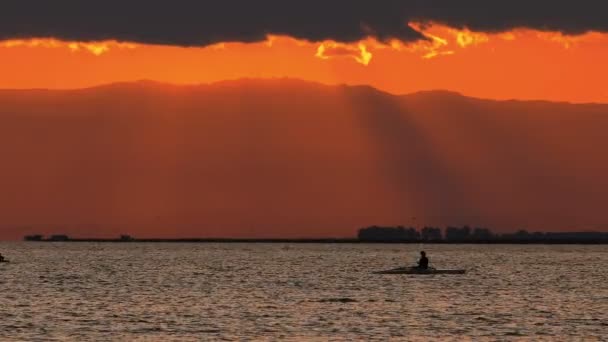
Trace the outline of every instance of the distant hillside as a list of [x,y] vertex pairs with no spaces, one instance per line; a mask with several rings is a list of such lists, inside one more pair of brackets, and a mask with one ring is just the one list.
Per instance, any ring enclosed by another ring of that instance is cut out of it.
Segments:
[[38,90],[0,91],[0,190],[0,237],[20,238],[24,234],[66,233],[72,235],[115,236],[122,233],[139,236],[305,237],[354,236],[357,228],[369,225],[482,225],[498,230],[526,228],[532,230],[608,230],[606,208],[608,201],[608,105],[576,105],[563,103],[480,100],[448,92],[427,92],[397,97],[369,87],[329,86],[294,80],[244,80],[197,86],[175,86],[149,82],[122,83],[81,90],[57,91]]

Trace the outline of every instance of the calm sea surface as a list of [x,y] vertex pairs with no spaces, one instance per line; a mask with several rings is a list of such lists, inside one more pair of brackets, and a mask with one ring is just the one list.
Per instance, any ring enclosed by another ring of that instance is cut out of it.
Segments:
[[[138,244],[2,243],[0,252],[12,260],[10,264],[0,264],[0,340],[71,340],[80,341],[127,340],[165,341],[172,340],[416,340],[451,339],[498,340],[608,340],[608,246],[372,245],[234,244]],[[374,275],[370,272],[414,263],[421,247],[430,255],[431,264],[439,268],[467,268],[468,274],[435,276]]]

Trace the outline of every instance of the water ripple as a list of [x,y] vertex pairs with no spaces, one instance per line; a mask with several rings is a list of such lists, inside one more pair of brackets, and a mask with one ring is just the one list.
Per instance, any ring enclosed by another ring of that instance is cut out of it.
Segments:
[[479,340],[605,340],[608,318],[608,248],[601,246],[499,246],[431,245],[425,247],[435,265],[445,268],[468,268],[467,274],[460,276],[380,276],[370,272],[413,263],[419,246],[345,245],[103,244],[49,244],[3,243],[0,248],[14,262],[0,265],[0,340],[105,340],[154,341],[241,340],[422,340],[468,339]]

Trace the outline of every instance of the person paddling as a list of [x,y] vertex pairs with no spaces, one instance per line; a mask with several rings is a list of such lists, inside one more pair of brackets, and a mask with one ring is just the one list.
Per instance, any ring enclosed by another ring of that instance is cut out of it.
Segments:
[[0,262],[5,262],[5,258],[0,252]]
[[420,252],[421,256],[420,259],[419,259],[417,268],[426,270],[427,269],[429,268],[429,260],[426,256],[425,250]]

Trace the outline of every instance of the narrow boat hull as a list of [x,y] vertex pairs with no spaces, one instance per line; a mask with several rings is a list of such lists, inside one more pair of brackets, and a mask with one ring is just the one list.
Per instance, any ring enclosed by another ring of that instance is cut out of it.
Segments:
[[467,270],[451,270],[429,269],[407,268],[398,268],[389,270],[374,272],[376,274],[399,274],[420,275],[450,275],[465,274]]

